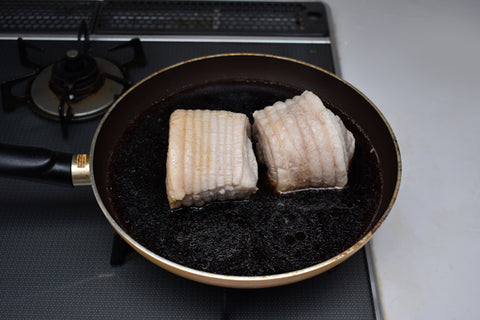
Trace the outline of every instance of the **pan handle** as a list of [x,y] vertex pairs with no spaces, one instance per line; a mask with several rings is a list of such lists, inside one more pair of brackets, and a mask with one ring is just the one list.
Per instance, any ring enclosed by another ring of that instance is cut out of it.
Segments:
[[19,178],[61,185],[75,186],[91,184],[91,178],[88,154],[72,154],[56,152],[46,149],[34,147],[20,146],[5,144],[0,144],[0,176]]

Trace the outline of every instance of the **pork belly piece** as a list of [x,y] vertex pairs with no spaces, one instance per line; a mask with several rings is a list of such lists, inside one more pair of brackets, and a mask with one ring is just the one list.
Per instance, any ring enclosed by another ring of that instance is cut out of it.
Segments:
[[355,140],[352,133],[347,130],[341,119],[326,108],[318,96],[308,90],[299,95],[282,102],[277,102],[253,113],[254,120],[253,133],[257,143],[257,153],[260,161],[266,163],[268,178],[278,192],[285,192],[314,187],[333,188],[341,188],[347,185],[349,166],[354,153],[355,145]]
[[166,169],[166,184],[168,201],[172,210],[181,206],[201,206],[211,201],[222,200],[246,199],[257,190],[258,170],[250,136],[251,127],[247,115],[225,111],[201,110],[175,110],[170,117],[169,140]]

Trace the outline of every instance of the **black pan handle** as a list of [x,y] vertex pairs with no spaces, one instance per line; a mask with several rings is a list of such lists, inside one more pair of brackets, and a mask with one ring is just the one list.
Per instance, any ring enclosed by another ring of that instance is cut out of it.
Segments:
[[81,184],[90,184],[89,173],[88,155],[81,154],[75,155],[64,153],[56,152],[42,148],[0,144],[0,175],[3,176],[33,180],[60,185],[65,185],[70,186],[79,185],[74,177],[77,170],[77,163],[87,172],[87,183]]

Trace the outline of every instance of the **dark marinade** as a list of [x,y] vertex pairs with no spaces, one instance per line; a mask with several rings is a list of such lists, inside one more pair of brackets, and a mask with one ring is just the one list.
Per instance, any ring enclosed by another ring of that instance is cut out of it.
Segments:
[[214,202],[199,208],[193,207],[170,210],[166,194],[165,179],[168,142],[169,116],[176,109],[220,109],[246,113],[253,122],[251,114],[256,110],[301,93],[301,90],[270,83],[257,83],[233,82],[212,84],[188,89],[161,101],[132,122],[119,143],[113,147],[112,164],[108,173],[111,197],[114,206],[121,216],[121,225],[138,242],[153,252],[173,262],[199,270],[226,275],[257,276],[283,273],[311,266],[335,256],[353,245],[366,234],[376,212],[375,203],[381,193],[382,183],[379,174],[377,158],[367,137],[354,121],[333,106],[326,104],[330,109],[341,117],[346,126],[356,137],[356,150],[350,169],[348,186],[342,190],[323,189],[312,189],[278,195],[266,180],[265,168],[259,167],[258,192],[248,200],[240,201]]

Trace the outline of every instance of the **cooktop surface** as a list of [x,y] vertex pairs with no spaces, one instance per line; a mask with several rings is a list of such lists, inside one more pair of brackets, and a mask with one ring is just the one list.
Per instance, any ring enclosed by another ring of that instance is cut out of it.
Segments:
[[[120,254],[125,249],[104,217],[89,187],[68,188],[0,177],[0,253],[0,314],[2,318],[38,319],[75,318],[113,319],[117,318],[262,319],[376,319],[380,316],[369,245],[330,271],[305,281],[277,288],[250,290],[227,289],[205,285],[181,278],[154,265],[133,251]],[[126,87],[167,66],[199,56],[230,52],[251,52],[280,55],[308,62],[335,73],[334,52],[327,26],[327,12],[321,3],[315,2],[298,7],[298,3],[275,3],[277,15],[261,17],[253,15],[251,7],[244,3],[232,9],[232,4],[222,7],[223,2],[208,2],[202,7],[184,6],[190,2],[179,2],[183,7],[163,7],[154,2],[154,8],[141,12],[125,2],[104,1],[84,4],[85,16],[80,17],[76,26],[64,25],[58,29],[40,24],[53,14],[61,14],[55,9],[47,14],[43,6],[36,25],[5,23],[0,30],[0,82],[9,84],[2,92],[2,108],[0,112],[0,143],[35,146],[70,153],[88,153],[94,132],[100,121],[102,110],[78,119],[70,117],[65,103],[64,118],[57,113],[60,100],[55,102],[52,114],[32,107],[32,98],[24,96],[30,93],[36,75],[72,50],[83,51],[88,37],[88,50],[100,57],[110,59],[127,71],[116,82]],[[255,28],[237,21],[229,30],[228,23],[239,18],[271,22]],[[13,3],[1,12],[6,18],[9,11],[27,16],[28,12],[22,11]],[[153,26],[137,23],[140,15],[144,21],[164,21]],[[120,19],[119,9],[134,14],[135,18],[123,13],[124,19]],[[275,26],[276,18],[288,27]],[[137,38],[141,49],[130,43]],[[187,14],[190,27],[182,18]],[[235,9],[239,14],[229,20]],[[131,22],[118,26],[119,20]],[[170,24],[165,23],[168,14]],[[253,8],[259,12],[257,3]],[[78,33],[82,41],[76,40]]]

